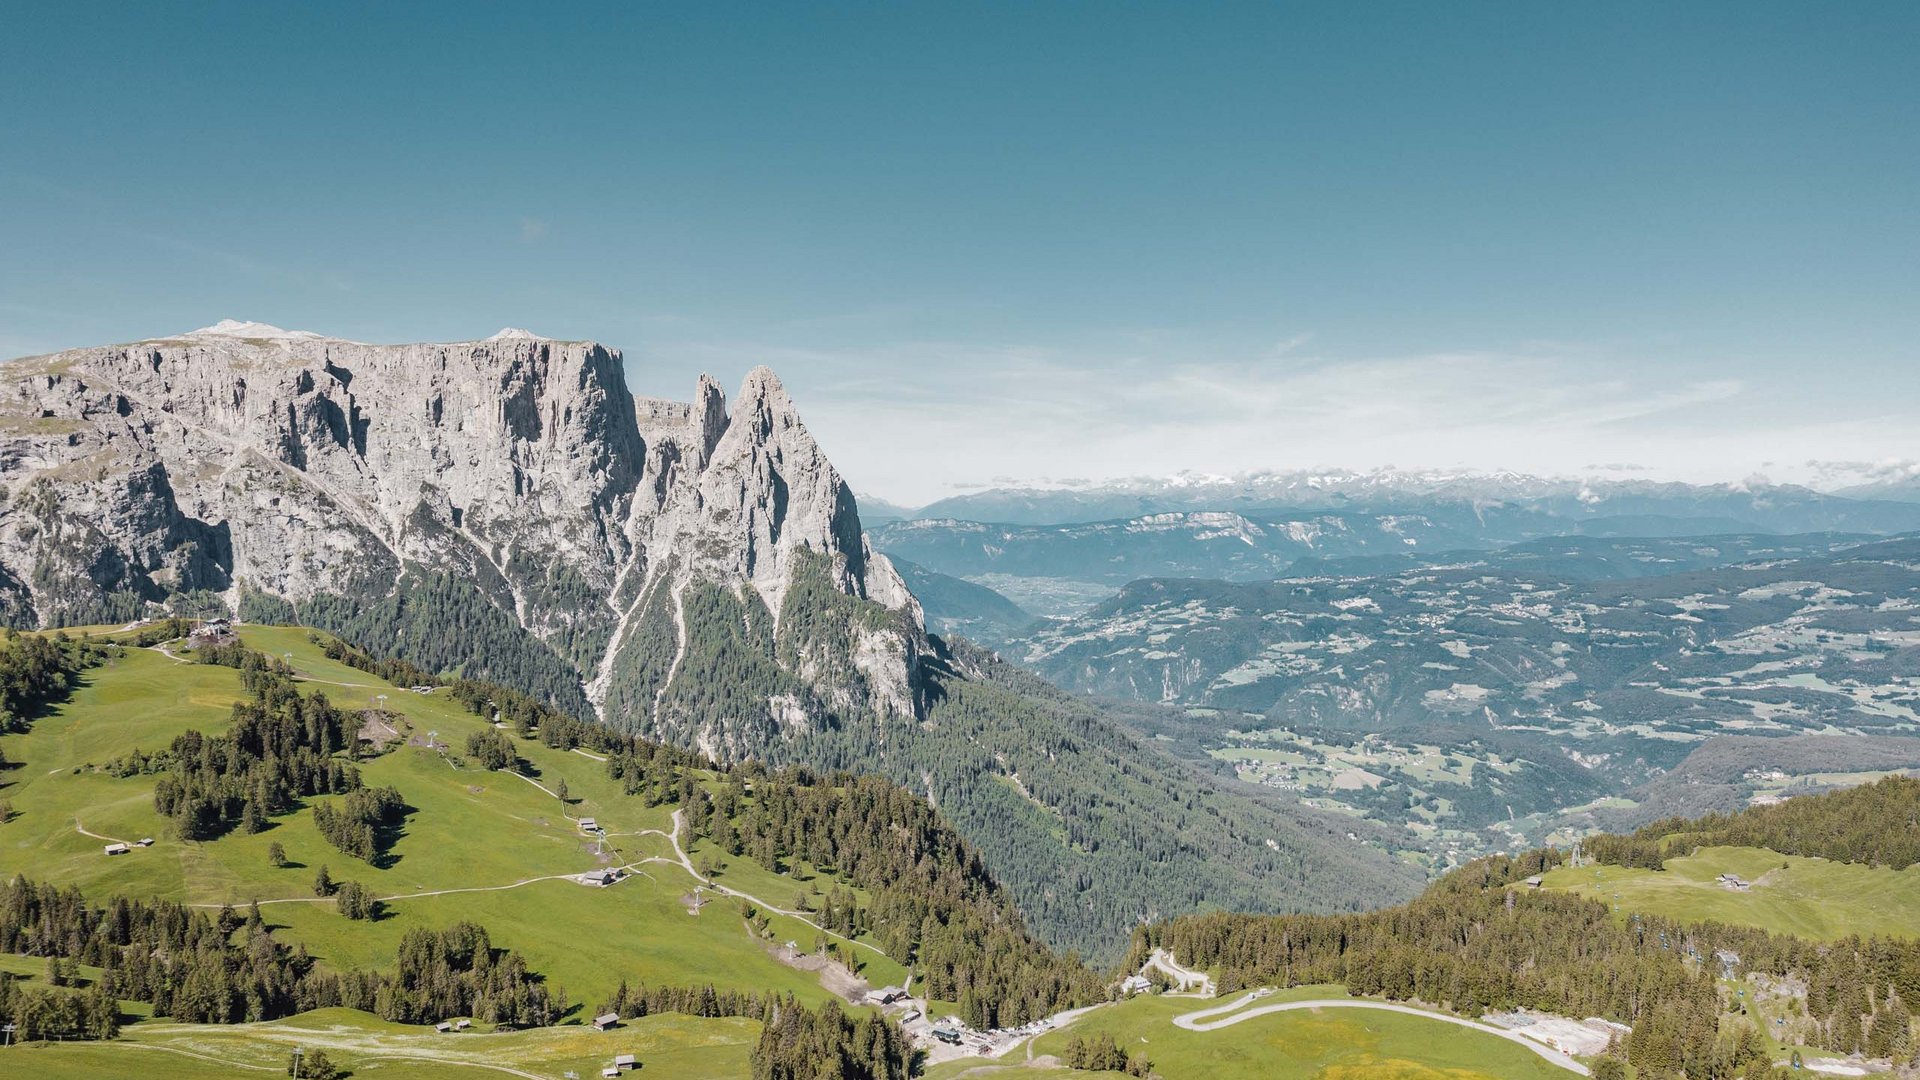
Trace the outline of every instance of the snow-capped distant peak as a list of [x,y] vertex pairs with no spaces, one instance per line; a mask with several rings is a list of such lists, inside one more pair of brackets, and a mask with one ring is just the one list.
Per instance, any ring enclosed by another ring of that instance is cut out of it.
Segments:
[[289,331],[276,326],[259,322],[224,319],[213,325],[192,331],[183,336],[192,337],[216,336],[221,337],[276,340],[319,340],[325,336],[314,332],[301,330]]
[[492,341],[525,340],[538,340],[539,336],[527,330],[513,327],[506,327],[485,340]]

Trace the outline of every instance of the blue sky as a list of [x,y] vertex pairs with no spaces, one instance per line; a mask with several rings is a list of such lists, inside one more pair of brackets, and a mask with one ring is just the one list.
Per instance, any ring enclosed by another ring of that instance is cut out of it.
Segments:
[[513,325],[623,348],[637,391],[684,397],[701,369],[732,383],[753,363],[771,362],[855,487],[914,502],[993,480],[1343,465],[1466,466],[1565,472],[1618,464],[1683,478],[1819,475],[1812,463],[1920,457],[1920,7],[1912,4],[1254,4],[302,5],[15,5],[0,40],[0,356],[140,338],[234,317],[376,341],[464,339]]

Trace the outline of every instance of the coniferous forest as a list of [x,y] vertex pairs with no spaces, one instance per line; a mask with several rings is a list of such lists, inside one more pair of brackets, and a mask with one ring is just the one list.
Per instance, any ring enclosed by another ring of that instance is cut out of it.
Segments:
[[1809,798],[1800,797],[1769,805],[1752,806],[1733,814],[1711,814],[1698,819],[1671,818],[1651,823],[1626,837],[1595,837],[1584,842],[1585,850],[1603,862],[1658,869],[1665,856],[1683,855],[1696,848],[1714,846],[1759,846],[1782,853],[1901,870],[1920,862],[1920,777],[1893,775],[1874,783]]
[[695,787],[685,794],[688,827],[734,854],[745,854],[772,868],[797,858],[841,874],[872,894],[871,904],[857,908],[850,896],[821,913],[846,933],[872,931],[888,954],[919,966],[931,997],[959,1002],[961,1019],[980,1029],[1020,1024],[1104,997],[1102,981],[1074,958],[1061,956],[1028,934],[1009,896],[991,877],[977,852],[939,819],[927,802],[882,779],[844,774],[819,778],[801,769],[769,772],[751,764],[731,770],[717,796]]

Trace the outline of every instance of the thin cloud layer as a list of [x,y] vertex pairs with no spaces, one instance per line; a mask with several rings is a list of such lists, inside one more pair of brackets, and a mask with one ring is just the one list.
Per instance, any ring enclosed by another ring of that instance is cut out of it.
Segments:
[[1343,361],[1300,355],[1298,339],[1250,360],[1177,361],[1154,355],[1099,357],[1038,348],[973,349],[925,343],[862,351],[706,347],[700,359],[719,373],[768,362],[781,373],[841,469],[861,488],[904,502],[926,501],[981,485],[983,476],[1039,482],[1046,476],[1087,479],[1319,467],[1457,467],[1565,474],[1630,471],[1594,462],[1657,462],[1631,471],[1660,478],[1723,481],[1763,473],[1776,480],[1816,480],[1812,458],[1874,458],[1901,444],[1902,432],[1887,418],[1818,415],[1736,375],[1687,381],[1655,377],[1580,351],[1464,352]]

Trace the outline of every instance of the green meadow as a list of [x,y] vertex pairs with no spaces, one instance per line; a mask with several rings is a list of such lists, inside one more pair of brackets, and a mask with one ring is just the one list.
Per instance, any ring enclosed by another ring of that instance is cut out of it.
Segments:
[[[1784,855],[1758,847],[1713,847],[1667,861],[1663,871],[1613,866],[1559,867],[1545,875],[1543,887],[1577,892],[1603,900],[1623,915],[1638,912],[1683,921],[1714,921],[1754,927],[1816,940],[1830,940],[1854,934],[1912,936],[1920,932],[1920,866],[1901,871]],[[1751,883],[1743,892],[1719,883],[1720,874],[1733,874]]]
[[[625,795],[594,756],[515,739],[530,776],[479,770],[461,760],[467,736],[492,726],[439,693],[418,694],[326,658],[304,628],[246,627],[245,644],[291,663],[306,692],[324,692],[337,706],[395,713],[402,738],[390,751],[361,764],[367,785],[397,787],[411,809],[396,841],[378,867],[349,857],[327,843],[313,824],[311,806],[274,819],[267,831],[195,843],[177,841],[153,806],[154,776],[116,777],[98,767],[135,749],[158,751],[185,730],[223,731],[242,692],[234,670],[179,661],[158,649],[129,649],[86,674],[77,692],[22,733],[1,737],[0,799],[11,801],[15,817],[0,827],[0,873],[79,886],[95,899],[117,894],[213,906],[257,902],[276,935],[335,967],[385,967],[406,929],[472,921],[487,927],[496,946],[516,949],[584,1012],[609,996],[620,981],[788,992],[813,1005],[832,998],[815,974],[780,963],[740,916],[745,901],[711,894],[697,913],[686,901],[698,882],[673,851],[671,810]],[[220,1060],[263,1062],[282,1054],[289,1032],[314,1022],[303,1017],[274,1024],[198,1029],[146,1020],[126,1029],[134,1050],[116,1045],[18,1049],[35,1057],[24,1075],[0,1061],[0,1074],[56,1077],[96,1073],[138,1052],[144,1073],[206,1076],[206,1061],[182,1052],[205,1046]],[[675,1065],[654,1075],[738,1076],[759,1026],[753,1022],[650,1017],[628,1034],[650,1039],[649,1059]],[[455,1038],[481,1058],[558,1076],[568,1068],[597,1076],[602,1037],[568,1026],[554,1031]],[[375,1055],[363,1036],[379,1021],[341,1012],[327,1023],[361,1040],[338,1056],[368,1055],[355,1072],[393,1078],[472,1072],[473,1065],[439,1060],[445,1042],[408,1027],[383,1034]],[[804,864],[784,874],[695,845],[689,858],[720,864],[715,881],[782,908],[833,883]],[[358,880],[386,902],[378,921],[349,921],[311,891],[315,873],[324,864],[335,881]],[[905,969],[873,948],[848,945],[862,975],[874,985],[902,983]],[[773,940],[811,948],[821,932],[793,917],[771,914]],[[629,866],[632,876],[610,887],[582,886],[572,876],[602,866]],[[46,972],[43,959],[3,957],[0,969],[35,981]],[[154,845],[109,858],[103,845],[151,837]],[[580,817],[594,817],[607,832],[604,848],[577,827]],[[288,865],[273,867],[267,849],[278,842]],[[427,1059],[415,1062],[387,1051],[403,1045]],[[570,798],[564,806],[552,792],[563,778]]]

